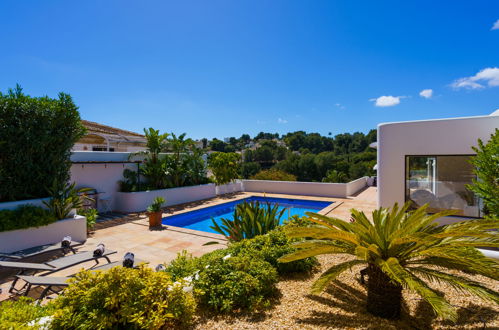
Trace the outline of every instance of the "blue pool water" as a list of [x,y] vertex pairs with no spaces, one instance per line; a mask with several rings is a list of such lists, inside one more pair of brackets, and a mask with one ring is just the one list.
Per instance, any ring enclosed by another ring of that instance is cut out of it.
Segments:
[[244,201],[249,202],[253,201],[266,202],[273,204],[278,204],[280,209],[284,208],[288,209],[281,219],[281,222],[288,219],[288,217],[295,215],[304,216],[306,212],[317,212],[331,204],[331,202],[291,199],[280,198],[258,197],[255,196],[239,200],[209,207],[176,215],[163,218],[162,221],[163,224],[207,232],[216,233],[210,226],[212,226],[212,218],[220,224],[220,218],[233,219],[233,213],[236,206]]

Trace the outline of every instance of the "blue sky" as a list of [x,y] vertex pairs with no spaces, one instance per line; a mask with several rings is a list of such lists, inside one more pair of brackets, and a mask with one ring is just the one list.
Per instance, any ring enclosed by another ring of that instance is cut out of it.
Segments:
[[59,91],[70,93],[80,108],[82,118],[138,132],[151,126],[162,131],[185,132],[193,138],[239,136],[243,133],[255,134],[262,131],[283,133],[298,130],[323,133],[365,132],[382,122],[480,115],[486,115],[499,108],[499,1],[297,1],[293,0],[161,1],[46,1],[1,1],[0,6],[0,25],[3,31],[0,55],[0,90],[4,92],[19,82],[27,94],[56,96]]

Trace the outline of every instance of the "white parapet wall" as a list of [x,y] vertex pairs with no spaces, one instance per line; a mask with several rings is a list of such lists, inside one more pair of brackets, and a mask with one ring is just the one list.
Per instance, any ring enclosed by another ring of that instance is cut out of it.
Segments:
[[241,180],[237,180],[234,182],[223,185],[216,186],[216,195],[220,195],[233,193],[240,192],[244,191],[243,183]]
[[165,206],[170,206],[195,201],[212,198],[216,196],[216,188],[215,184],[206,184],[204,185],[191,186],[157,190],[136,192],[118,192],[115,194],[116,198],[115,209],[121,212],[140,212],[145,211],[152,202],[155,197],[163,197],[166,201]]
[[0,252],[7,253],[23,250],[37,246],[55,243],[62,241],[63,237],[67,236],[71,236],[72,240],[83,242],[87,240],[87,231],[86,218],[82,216],[77,216],[61,220],[60,220],[45,226],[1,232],[0,233]]
[[355,194],[368,186],[368,181],[369,177],[365,176],[365,177],[360,178],[350,182],[346,183],[346,195],[345,197],[354,195]]
[[243,187],[245,192],[258,192],[284,194],[297,195],[303,195],[327,197],[331,197],[344,198],[357,192],[367,186],[367,177],[353,181],[350,183],[332,183],[310,182],[277,181],[257,180],[243,180]]

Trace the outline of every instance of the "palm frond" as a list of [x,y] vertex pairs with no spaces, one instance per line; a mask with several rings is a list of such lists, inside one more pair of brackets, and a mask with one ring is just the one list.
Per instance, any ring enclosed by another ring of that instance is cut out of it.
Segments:
[[311,291],[314,294],[318,294],[322,292],[326,288],[329,283],[338,277],[341,273],[354,266],[361,264],[365,264],[365,262],[361,260],[353,260],[344,262],[331,267],[326,271],[313,283]]
[[425,277],[429,280],[437,282],[442,282],[446,283],[450,285],[455,289],[461,292],[469,292],[485,300],[489,300],[496,303],[499,303],[499,294],[475,281],[470,280],[460,276],[449,274],[433,269],[422,267],[414,267],[409,270],[414,273],[419,273],[423,277]]
[[307,219],[320,225],[323,225],[329,227],[333,229],[338,229],[350,232],[352,232],[352,224],[349,223],[341,219],[337,218],[329,217],[316,213],[310,212],[306,212],[306,214],[309,218]]
[[281,257],[278,261],[283,263],[290,262],[303,259],[310,257],[319,255],[324,254],[336,254],[349,253],[347,249],[343,247],[330,246],[324,245],[317,245],[317,246],[299,250],[285,255]]
[[337,240],[356,245],[360,244],[356,236],[356,235],[347,232],[334,229],[329,229],[325,227],[313,226],[308,227],[289,227],[284,230],[287,236],[291,238],[305,238],[326,239]]

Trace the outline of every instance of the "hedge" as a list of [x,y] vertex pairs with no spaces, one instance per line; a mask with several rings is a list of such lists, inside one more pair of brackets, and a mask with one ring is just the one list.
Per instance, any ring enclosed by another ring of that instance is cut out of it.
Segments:
[[70,151],[74,144],[85,132],[77,108],[70,95],[62,93],[55,99],[47,97],[32,97],[24,94],[19,84],[15,89],[10,89],[7,94],[0,93],[0,156],[0,201],[8,201],[48,197],[47,187],[51,187],[54,181],[65,182],[69,179],[70,159]]

